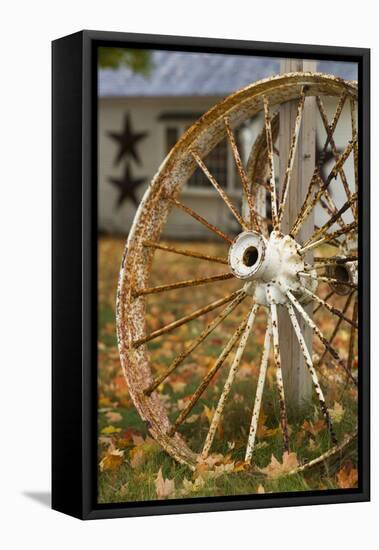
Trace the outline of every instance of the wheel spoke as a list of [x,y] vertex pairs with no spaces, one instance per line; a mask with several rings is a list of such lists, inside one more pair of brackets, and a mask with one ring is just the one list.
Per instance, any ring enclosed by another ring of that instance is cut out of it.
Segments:
[[333,444],[338,443],[334,432],[332,423],[325,400],[323,392],[319,383],[318,377],[314,367],[312,359],[305,341],[298,321],[292,305],[288,303],[286,305],[290,319],[302,353],[312,379],[313,384],[320,403],[320,407],[325,418],[331,437]]
[[[290,232],[291,235],[295,236],[311,211],[320,200],[325,193],[332,179],[336,177],[339,171],[349,156],[354,146],[354,140],[352,140],[338,158],[325,183],[322,181],[317,167],[316,167],[311,180],[305,199],[297,217]],[[320,188],[319,191],[312,196],[313,187],[317,182]]]
[[300,249],[300,254],[303,254],[323,244],[333,240],[341,236],[349,233],[352,231],[356,230],[358,226],[357,222],[353,222],[347,225],[343,228],[332,233],[327,234],[320,239],[304,246]]
[[248,318],[247,316],[240,324],[230,339],[216,361],[194,393],[191,397],[188,404],[181,412],[167,434],[171,436],[175,433],[177,429],[185,420],[204,392],[215,375],[222,366],[240,337],[246,326]]
[[[332,334],[329,340],[329,343],[332,344],[336,335],[337,335],[338,331],[343,320],[342,317],[339,317]],[[343,309],[342,312],[343,316],[347,311],[349,306],[352,298],[354,294],[353,290],[348,296]],[[321,365],[324,359],[328,352],[326,348],[323,353],[318,362]],[[354,320],[354,315],[353,317],[353,322]],[[350,330],[354,330],[353,328]]]
[[327,348],[329,352],[336,361],[338,365],[342,367],[345,372],[354,383],[357,386],[357,382],[350,372],[349,372],[345,363],[341,358],[336,350],[331,346],[329,341],[325,337],[322,332],[319,328],[310,317],[298,301],[288,289],[287,295],[290,300],[294,306],[300,313],[304,320],[317,336],[326,349]]
[[300,96],[297,109],[297,114],[296,116],[294,129],[291,140],[287,166],[285,174],[283,183],[281,200],[279,205],[278,214],[278,223],[280,224],[283,216],[289,188],[291,176],[293,168],[298,140],[299,136],[305,101],[305,91],[303,86]]
[[[318,200],[322,196],[321,188],[318,192],[314,197],[312,194],[313,190],[316,185],[319,184],[320,188],[323,186],[323,182],[322,182],[319,174],[317,168],[316,168],[311,179],[304,201],[301,207],[297,217],[290,231],[290,235],[296,236],[300,229],[303,223]],[[315,196],[318,196],[317,200],[315,200]]]
[[[317,95],[316,100],[318,107],[328,138],[332,151],[333,155],[336,161],[338,158],[338,153],[337,148],[334,141],[332,133],[330,129],[327,116],[321,98]],[[340,168],[339,172],[344,188],[347,197],[349,201],[351,197],[351,192],[349,187],[345,173],[342,167]],[[355,220],[357,214],[355,205],[352,204],[352,209]]]
[[327,451],[316,458],[306,463],[292,471],[288,473],[288,475],[297,474],[301,473],[317,465],[321,464],[329,458],[335,455],[340,454],[344,451],[357,436],[358,432],[356,430],[338,445],[331,448]]
[[182,351],[169,366],[166,371],[156,378],[144,391],[146,395],[150,394],[168,377],[170,373],[174,371],[200,344],[236,307],[246,297],[246,293],[243,291],[237,291],[234,298],[224,310],[212,321],[206,327],[191,344]]
[[203,307],[196,310],[192,313],[185,316],[161,328],[154,331],[148,335],[135,341],[133,347],[138,347],[143,344],[154,339],[179,327],[205,314],[210,312],[219,307],[239,297],[242,291],[238,290],[230,294],[223,298],[217,300],[213,302],[208,305]]
[[246,173],[244,168],[242,162],[235,139],[233,132],[230,126],[229,118],[225,116],[224,120],[226,131],[228,137],[232,152],[235,163],[238,171],[249,210],[250,222],[251,227],[259,230],[259,226],[254,208],[254,204],[250,186],[249,185]]
[[344,213],[348,210],[357,199],[357,195],[358,194],[354,193],[349,200],[345,202],[345,203],[326,223],[314,232],[308,240],[303,244],[303,248],[309,244],[317,238],[321,236],[326,234],[326,232],[342,215]]
[[188,287],[192,287],[230,279],[234,277],[232,273],[226,273],[218,275],[209,277],[183,281],[159,286],[142,289],[139,289],[134,292],[135,297],[163,292]]
[[202,452],[202,458],[204,459],[207,457],[213,442],[222,414],[236,374],[243,354],[246,347],[247,341],[252,329],[252,328],[259,305],[254,304],[249,316],[247,323],[239,344],[225,384],[212,419]]
[[274,304],[271,305],[271,315],[272,327],[273,341],[274,359],[276,367],[276,382],[278,390],[280,410],[280,423],[283,435],[284,451],[289,451],[289,442],[288,425],[283,381],[279,343],[278,321],[277,310],[277,306]]
[[324,307],[333,314],[346,322],[356,328],[357,328],[357,326],[352,319],[350,319],[326,301],[322,299],[316,295],[306,288],[302,286],[302,292],[304,292],[314,300]]
[[339,279],[327,277],[325,276],[314,276],[309,273],[302,271],[298,273],[303,277],[307,277],[320,282],[325,282],[329,284],[336,284],[349,287],[355,290],[358,290],[358,286],[356,284],[339,280]]
[[338,265],[344,264],[350,262],[357,261],[357,256],[349,256],[345,257],[337,256],[331,256],[329,257],[314,257],[313,259],[315,263],[325,264]]
[[353,138],[355,139],[350,140],[346,148],[336,160],[335,164],[329,175],[325,184],[327,188],[332,179],[336,178],[341,169],[344,164],[357,143],[357,138]]
[[272,131],[271,124],[271,120],[269,110],[269,102],[267,97],[265,95],[264,100],[264,110],[265,124],[266,136],[267,152],[269,168],[269,174],[270,194],[271,198],[272,220],[274,230],[278,230],[279,226],[277,206],[277,202],[276,187],[275,178],[273,144]]
[[[334,289],[333,291],[332,289],[328,294],[325,299],[325,301],[329,300],[335,293]],[[318,306],[314,308],[313,313],[314,315],[322,306],[322,304],[318,304]]]
[[205,175],[212,184],[236,219],[243,229],[249,230],[240,214],[237,209],[232,203],[230,199],[223,189],[212,174],[209,171],[207,167],[204,163],[200,157],[195,151],[191,151],[192,156]]
[[192,217],[198,221],[204,226],[230,244],[234,241],[229,237],[222,231],[218,228],[209,222],[204,218],[194,211],[191,208],[172,197],[167,198],[176,206],[187,213]]
[[165,251],[200,259],[217,263],[228,265],[227,259],[203,254],[191,250],[185,249],[180,249],[172,246],[160,244],[160,243],[148,240],[145,240],[143,243],[144,246],[162,250]]
[[245,457],[245,462],[251,462],[252,455],[254,450],[256,434],[257,430],[265,382],[270,350],[270,345],[272,334],[271,319],[268,315],[267,327],[266,331],[263,350],[258,378],[255,398],[249,433]]
[[334,136],[333,135],[341,114],[347,97],[347,96],[344,92],[340,97],[339,101],[337,105],[335,113],[333,117],[332,122],[328,127],[327,136],[324,146],[321,153],[321,156],[325,153],[329,143],[330,137]]

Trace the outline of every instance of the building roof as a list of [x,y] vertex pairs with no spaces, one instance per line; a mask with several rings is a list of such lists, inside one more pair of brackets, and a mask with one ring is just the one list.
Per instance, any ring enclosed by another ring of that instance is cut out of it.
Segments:
[[[154,50],[152,53],[153,69],[148,76],[133,73],[129,68],[125,67],[114,69],[98,69],[99,97],[137,97],[188,96],[225,96],[255,81],[279,73],[280,62],[278,58],[244,56],[240,55],[231,55]],[[349,80],[357,80],[357,63],[317,61],[317,71],[333,74]]]

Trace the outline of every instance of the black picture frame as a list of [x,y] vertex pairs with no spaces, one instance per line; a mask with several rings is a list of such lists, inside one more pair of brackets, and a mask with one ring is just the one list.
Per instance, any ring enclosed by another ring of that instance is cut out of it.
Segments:
[[[52,200],[53,226],[52,358],[52,508],[81,519],[88,519],[288,506],[366,501],[370,499],[370,191],[370,49],[169,36],[93,31],[87,30],[56,40],[52,43],[52,116],[53,195]],[[359,295],[359,348],[360,373],[359,390],[359,482],[357,489],[348,489],[216,498],[195,498],[163,501],[99,505],[96,501],[97,463],[96,422],[97,362],[97,85],[96,48],[100,45],[172,49],[192,51],[302,58],[357,62],[359,78],[359,168],[361,185],[359,191],[359,244],[360,266]]]

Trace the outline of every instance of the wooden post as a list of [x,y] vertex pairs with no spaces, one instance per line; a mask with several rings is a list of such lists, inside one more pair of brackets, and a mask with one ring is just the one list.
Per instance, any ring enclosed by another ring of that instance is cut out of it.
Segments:
[[[288,233],[297,215],[302,204],[312,176],[315,165],[316,143],[316,108],[314,98],[306,98],[297,148],[282,224],[282,230],[284,234]],[[285,308],[280,307],[278,318],[279,322],[280,348],[286,400],[290,411],[298,412],[310,401],[312,394],[312,382],[308,371],[297,339]],[[296,116],[298,100],[284,103],[280,108],[279,152],[280,166],[280,187],[283,182],[288,160],[288,154]],[[281,73],[300,71],[316,71],[316,62],[293,59],[284,59],[281,63]],[[313,212],[308,218],[299,233],[298,238],[301,243],[314,232]],[[312,332],[302,319],[298,317],[299,323],[309,350],[312,356]],[[309,305],[306,309],[308,314],[312,315],[313,306]]]

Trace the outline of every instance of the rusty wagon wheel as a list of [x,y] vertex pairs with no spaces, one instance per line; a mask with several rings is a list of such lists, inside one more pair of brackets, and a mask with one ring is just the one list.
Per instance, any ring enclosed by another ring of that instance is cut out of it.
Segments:
[[[355,84],[328,75],[307,73],[290,73],[257,82],[231,95],[202,116],[183,136],[167,156],[141,202],[128,238],[121,266],[117,298],[117,327],[120,358],[132,399],[151,434],[171,456],[192,469],[210,453],[244,352],[254,323],[263,312],[266,325],[255,393],[246,440],[245,461],[250,464],[253,458],[259,416],[272,343],[276,385],[278,390],[279,418],[285,451],[290,448],[278,329],[278,307],[287,311],[311,377],[321,412],[329,429],[332,444],[328,454],[342,445],[337,441],[319,378],[319,367],[328,353],[335,367],[343,373],[348,383],[358,384],[352,368],[357,320],[356,305],[352,319],[347,314],[357,291],[357,130],[355,116],[357,89]],[[301,209],[288,234],[281,231],[305,101],[308,96],[315,98],[327,135],[324,150],[331,147],[334,164],[326,178],[321,175],[320,164],[316,165]],[[220,324],[233,318],[236,323],[218,357],[205,373],[197,387],[188,394],[173,419],[158,390],[185,362]],[[238,222],[241,231],[234,239],[180,201],[181,189],[196,169],[200,169],[218,193],[220,200]],[[147,328],[146,318],[149,297],[166,292],[169,305],[170,293],[189,292],[200,286],[207,289],[215,285],[223,285],[232,281],[236,289],[211,302],[204,291],[200,307],[152,331]],[[162,243],[159,237],[173,207],[184,215],[190,215],[220,239],[226,248],[224,256],[210,255],[204,251]],[[185,422],[235,347],[236,349],[225,383],[216,400],[210,426],[201,449],[192,449],[185,439]],[[162,254],[180,254],[201,264],[224,266],[223,273],[151,287],[150,279],[157,251]],[[247,212],[243,215],[207,167],[207,155],[225,137],[231,149],[241,184]],[[294,99],[298,105],[285,176],[280,193],[275,181],[275,141],[278,135],[278,116],[275,112],[281,104]],[[207,319],[202,331],[188,342],[182,342],[178,356],[165,366],[152,365],[150,345],[158,340],[161,344],[181,327],[201,318]],[[329,312],[337,319],[336,334],[342,321],[352,328],[345,361],[333,345],[334,336],[326,338],[307,308],[310,303]],[[245,168],[234,133],[242,124],[259,113],[263,114],[263,128],[254,145]],[[340,154],[337,150],[333,135],[345,102],[351,103],[352,136]],[[328,218],[305,242],[300,242],[299,232],[304,222],[316,207],[322,207]],[[315,360],[307,346],[299,321],[299,316],[311,330],[325,352]],[[344,165],[350,154],[354,158],[355,190],[348,185]],[[325,96],[337,97],[337,107],[332,120],[328,121],[324,103]],[[342,207],[336,207],[332,186],[340,184],[347,197]],[[332,295],[347,296],[345,306],[337,306],[328,301]],[[247,307],[237,324],[235,317],[242,307]],[[223,309],[210,320],[208,314],[219,308]],[[271,207],[265,207],[268,195]]]

